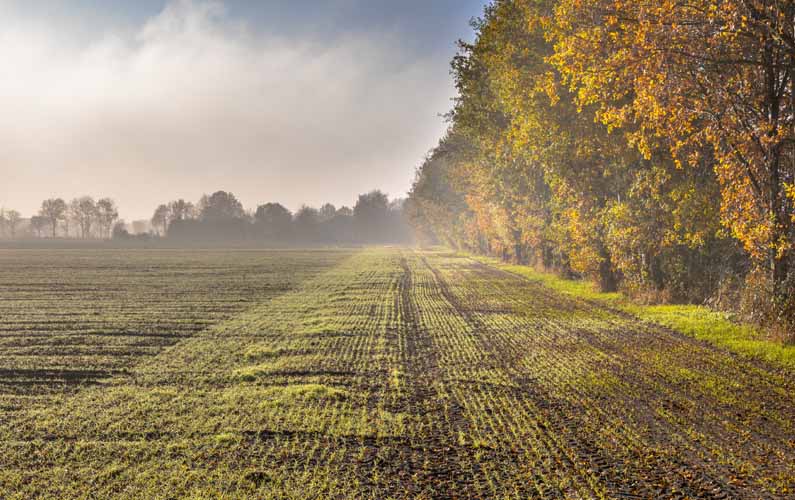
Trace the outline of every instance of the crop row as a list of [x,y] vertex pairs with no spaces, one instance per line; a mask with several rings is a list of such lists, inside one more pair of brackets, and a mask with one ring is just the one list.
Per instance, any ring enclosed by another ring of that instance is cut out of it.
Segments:
[[795,391],[789,375],[757,362],[740,358],[665,329],[548,290],[541,285],[455,255],[394,249],[362,251],[308,278],[288,292],[237,313],[152,356],[144,357],[110,384],[85,388],[57,405],[43,405],[18,414],[9,425],[0,427],[0,497],[58,496],[288,498],[786,498],[795,488]]
[[152,356],[181,341],[262,301],[291,289],[308,277],[345,257],[346,253],[286,252],[105,251],[24,251],[0,250],[0,420],[7,418],[6,413],[48,402],[52,398],[127,372],[144,357]]

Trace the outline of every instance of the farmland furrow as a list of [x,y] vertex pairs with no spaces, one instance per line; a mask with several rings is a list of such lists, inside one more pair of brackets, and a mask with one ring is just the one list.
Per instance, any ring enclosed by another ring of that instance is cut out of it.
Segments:
[[[287,292],[282,272],[304,265],[301,256],[284,263],[259,263],[271,271],[270,285],[240,301],[242,287],[213,282],[211,298],[192,291],[168,307],[139,290],[125,300],[141,300],[153,318],[148,327],[135,328],[143,316],[125,310],[120,298],[107,299],[121,319],[92,314],[102,306],[68,301],[53,323],[34,311],[28,332],[19,300],[1,307],[15,311],[0,340],[0,498],[49,497],[339,499],[711,498],[716,499],[795,498],[795,378],[784,370],[739,357],[667,329],[552,291],[539,284],[453,254],[402,249],[369,249],[308,267]],[[194,257],[204,287],[215,269],[232,281],[254,282]],[[62,289],[89,290],[89,285],[58,278]],[[176,274],[179,267],[165,266],[164,275]],[[25,290],[24,280],[16,280],[13,290]],[[71,322],[84,317],[83,328]]]
[[348,255],[344,252],[331,252],[321,255],[311,252],[260,252],[238,251],[223,252],[161,251],[61,251],[57,252],[0,250],[0,423],[27,407],[53,404],[48,398],[60,394],[67,396],[85,387],[107,384],[112,377],[126,374],[143,359],[153,356],[261,302],[286,292],[314,274],[335,264]]

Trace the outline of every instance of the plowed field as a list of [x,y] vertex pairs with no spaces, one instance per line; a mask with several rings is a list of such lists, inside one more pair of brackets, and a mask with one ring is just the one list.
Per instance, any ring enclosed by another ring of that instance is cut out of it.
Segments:
[[795,498],[795,373],[736,355],[632,316],[552,291],[541,284],[453,254],[402,249],[374,249],[362,251],[196,252],[0,252],[0,498],[397,498],[748,498]]

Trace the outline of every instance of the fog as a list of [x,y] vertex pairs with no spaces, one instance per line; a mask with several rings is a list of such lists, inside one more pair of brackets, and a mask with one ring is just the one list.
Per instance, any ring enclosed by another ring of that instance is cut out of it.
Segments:
[[42,199],[56,196],[68,199],[85,194],[114,198],[125,219],[149,218],[157,204],[176,198],[194,199],[218,189],[232,190],[247,207],[275,200],[294,210],[301,204],[350,204],[356,195],[377,187],[397,198],[409,188],[413,170],[446,126],[439,114],[447,111],[453,91],[446,63],[454,50],[452,45],[419,50],[400,30],[359,30],[291,36],[288,30],[269,30],[240,16],[232,16],[224,2],[177,0],[133,22],[109,23],[90,31],[85,23],[68,22],[58,16],[30,15],[15,2],[0,3],[0,59],[11,76],[0,79],[0,205],[29,215],[38,210]]

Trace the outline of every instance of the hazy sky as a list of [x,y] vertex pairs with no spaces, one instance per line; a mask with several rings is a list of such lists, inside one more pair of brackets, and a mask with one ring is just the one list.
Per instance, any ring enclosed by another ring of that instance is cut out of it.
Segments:
[[446,126],[438,114],[448,111],[453,92],[448,63],[455,51],[455,39],[472,37],[467,21],[481,12],[484,0],[46,0],[0,0],[0,62],[4,67],[0,95],[0,206],[17,209],[28,217],[46,197],[109,196],[116,199],[126,220],[149,217],[157,204],[177,198],[198,199],[202,193],[221,189],[233,191],[248,209],[266,201],[278,201],[294,209],[303,202],[350,204],[357,194],[378,187],[395,197],[404,195],[425,152],[434,146]]

